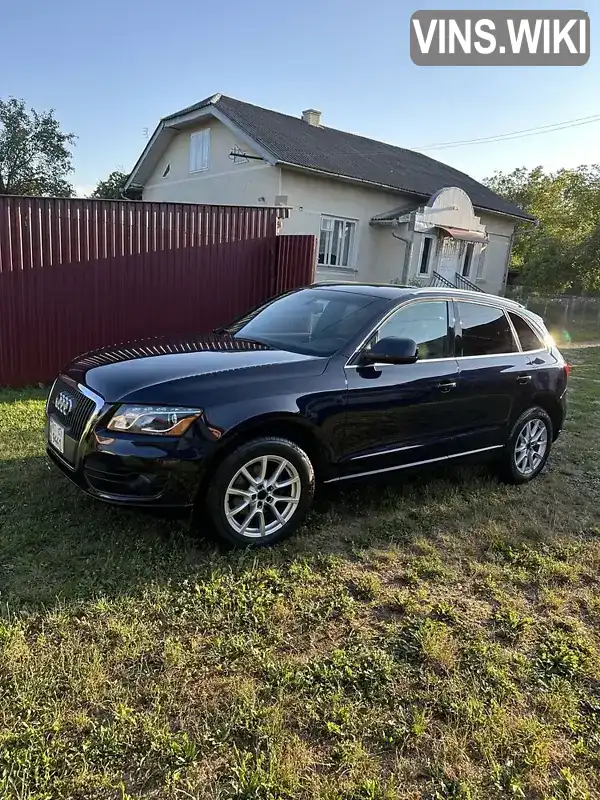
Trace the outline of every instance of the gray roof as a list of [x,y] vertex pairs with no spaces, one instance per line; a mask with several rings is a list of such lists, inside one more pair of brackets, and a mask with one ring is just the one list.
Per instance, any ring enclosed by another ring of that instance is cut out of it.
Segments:
[[444,187],[456,186],[467,192],[475,207],[529,220],[535,219],[515,205],[505,200],[471,177],[441,162],[420,153],[324,126],[315,127],[298,118],[217,94],[167,117],[162,122],[210,106],[216,108],[280,163],[330,174],[387,188],[425,199]]

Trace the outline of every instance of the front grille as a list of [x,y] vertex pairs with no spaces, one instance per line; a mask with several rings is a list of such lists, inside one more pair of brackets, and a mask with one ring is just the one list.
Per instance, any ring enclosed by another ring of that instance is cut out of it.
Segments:
[[[58,378],[53,388],[48,407],[49,412],[57,416],[70,437],[79,441],[91,416],[96,408],[94,401],[75,388]],[[65,410],[64,406],[69,405],[62,402],[66,398],[70,401],[71,407]]]

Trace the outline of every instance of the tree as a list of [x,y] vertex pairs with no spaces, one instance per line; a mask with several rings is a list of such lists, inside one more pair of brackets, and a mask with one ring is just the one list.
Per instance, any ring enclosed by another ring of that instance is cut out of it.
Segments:
[[124,199],[123,194],[126,182],[129,175],[118,170],[114,170],[105,180],[101,181],[100,180],[90,197],[101,199]]
[[63,132],[52,110],[39,113],[33,108],[28,112],[23,100],[11,97],[7,100],[0,100],[0,194],[69,197],[72,193],[72,187],[66,177],[72,172],[71,149],[76,137],[72,134]]
[[594,291],[600,288],[600,277],[598,273],[598,257],[595,249],[600,241],[600,165],[589,165],[571,169],[561,169],[553,173],[545,173],[542,167],[531,169],[519,168],[510,173],[497,173],[485,181],[491,189],[539,219],[539,225],[522,224],[517,227],[512,254],[512,266],[522,272],[521,282],[533,288],[548,291]]
[[592,293],[600,293],[600,220],[585,239],[575,256],[573,265],[577,276],[578,283],[584,291]]

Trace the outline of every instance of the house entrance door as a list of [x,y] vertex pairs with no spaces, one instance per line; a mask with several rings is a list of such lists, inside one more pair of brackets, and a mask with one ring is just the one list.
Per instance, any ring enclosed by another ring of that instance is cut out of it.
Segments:
[[459,264],[460,242],[449,236],[445,236],[443,242],[437,268],[437,273],[454,285],[455,283],[455,276],[459,271]]

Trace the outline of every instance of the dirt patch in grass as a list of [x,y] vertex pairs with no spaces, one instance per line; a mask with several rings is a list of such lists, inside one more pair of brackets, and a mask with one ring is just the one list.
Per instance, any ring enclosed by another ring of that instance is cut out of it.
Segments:
[[570,350],[573,366],[570,419],[544,474],[529,487],[505,487],[485,467],[444,470],[402,481],[351,488],[322,496],[305,532],[283,546],[259,553],[223,553],[189,533],[186,519],[123,511],[97,505],[77,492],[45,462],[42,437],[43,392],[0,393],[0,798],[321,798],[327,800],[540,798],[559,800],[600,797],[600,347]]

